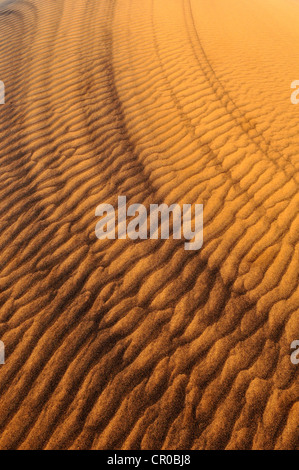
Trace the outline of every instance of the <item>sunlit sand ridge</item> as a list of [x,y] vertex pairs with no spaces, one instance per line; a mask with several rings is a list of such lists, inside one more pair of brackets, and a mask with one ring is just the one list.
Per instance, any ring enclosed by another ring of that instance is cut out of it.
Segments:
[[[5,343],[6,365],[0,365],[0,449],[299,449],[299,367],[290,362],[290,343],[299,338],[298,239],[299,228],[298,205],[299,106],[292,105],[290,83],[299,78],[299,3],[292,0],[56,0],[30,0],[11,3],[0,8],[0,79],[5,83],[6,104],[0,106],[1,197],[0,216],[1,275],[0,280],[0,339]],[[117,206],[117,195],[126,195],[129,204],[174,203],[204,204],[204,244],[200,251],[184,251],[184,240],[98,240],[95,235],[95,207],[103,202]]]

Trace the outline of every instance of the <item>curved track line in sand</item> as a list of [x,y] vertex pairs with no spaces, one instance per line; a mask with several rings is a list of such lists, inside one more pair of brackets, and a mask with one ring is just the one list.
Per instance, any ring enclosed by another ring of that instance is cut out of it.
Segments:
[[[124,449],[243,449],[298,448],[298,369],[291,364],[289,348],[298,331],[298,170],[295,108],[289,109],[274,92],[272,105],[261,100],[253,104],[243,97],[242,63],[235,58],[246,57],[252,81],[251,58],[267,52],[267,43],[262,45],[258,19],[256,35],[252,38],[251,26],[241,32],[231,27],[221,2],[194,2],[187,0],[36,1],[17,1],[0,12],[0,78],[6,85],[8,105],[0,109],[1,131],[1,219],[0,336],[7,348],[7,364],[0,368],[0,448],[5,449],[71,448]],[[118,194],[128,197],[128,203],[203,203],[205,207],[204,249],[188,254],[179,240],[113,241],[98,242],[94,234],[96,205],[105,202],[115,205]],[[288,42],[299,41],[298,33],[291,27],[289,40],[285,33],[292,7],[285,5],[285,16],[281,15],[281,2],[277,0],[273,9],[266,8],[270,22],[261,24],[277,43],[271,20],[277,24],[277,36]],[[229,0],[226,8],[241,22],[259,12],[259,2]],[[288,72],[278,50],[277,58],[269,52],[267,62],[273,65],[273,81],[281,84],[281,77]],[[285,130],[267,117],[268,113],[287,113],[291,119]],[[217,49],[222,39],[229,51]],[[233,87],[235,79],[241,91],[238,95]]]

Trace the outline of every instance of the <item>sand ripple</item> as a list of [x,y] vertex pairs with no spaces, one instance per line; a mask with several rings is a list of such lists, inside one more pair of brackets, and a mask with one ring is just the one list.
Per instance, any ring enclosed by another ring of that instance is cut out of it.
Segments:
[[[0,203],[1,276],[0,281],[0,338],[6,345],[7,363],[0,367],[0,449],[299,449],[299,368],[290,363],[290,343],[299,337],[298,240],[299,227],[298,206],[299,108],[290,103],[290,85],[295,77],[299,56],[298,3],[293,1],[221,0],[31,0],[14,2],[0,9],[0,78],[6,84],[6,105],[0,107]],[[186,252],[181,240],[154,241],[96,240],[94,208],[105,201],[116,206],[118,195],[126,195],[129,203],[204,203],[204,247],[198,252]]]

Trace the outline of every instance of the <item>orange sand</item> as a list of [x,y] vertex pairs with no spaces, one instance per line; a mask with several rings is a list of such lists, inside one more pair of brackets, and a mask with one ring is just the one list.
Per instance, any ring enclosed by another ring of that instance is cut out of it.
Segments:
[[[290,362],[290,343],[299,337],[298,241],[299,225],[299,106],[290,104],[291,82],[299,78],[299,2],[292,0],[28,0],[0,7],[0,78],[6,85],[6,104],[0,106],[1,199],[0,214],[1,275],[0,280],[0,339],[6,344],[6,364],[0,366],[0,449],[299,449],[299,367]],[[116,206],[118,195],[126,195],[129,203],[204,203],[204,245],[200,251],[186,252],[181,240],[97,240],[95,236],[95,207],[104,201]]]

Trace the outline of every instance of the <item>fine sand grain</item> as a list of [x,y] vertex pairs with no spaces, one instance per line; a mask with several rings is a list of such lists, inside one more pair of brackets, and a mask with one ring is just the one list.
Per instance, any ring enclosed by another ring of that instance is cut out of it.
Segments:
[[[290,104],[291,82],[299,78],[299,2],[292,0],[26,0],[0,3],[0,78],[6,85],[6,104],[0,106],[0,265],[0,338],[6,346],[6,365],[0,365],[0,449],[299,449],[299,367],[290,362],[290,344],[299,337],[299,214],[299,106]],[[200,251],[185,251],[183,240],[97,240],[95,233],[95,207],[103,202],[117,206],[117,195],[126,195],[129,203],[204,204],[204,245]]]

